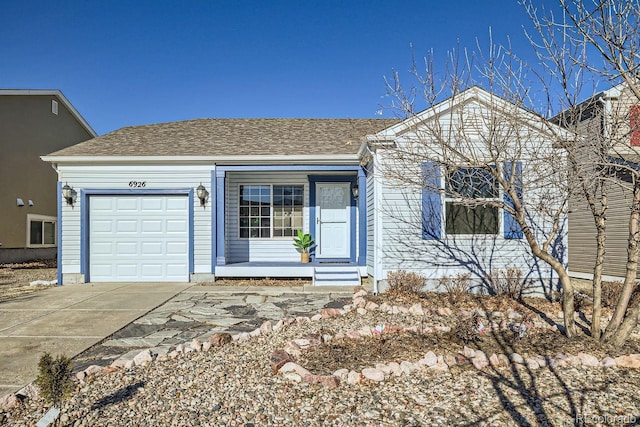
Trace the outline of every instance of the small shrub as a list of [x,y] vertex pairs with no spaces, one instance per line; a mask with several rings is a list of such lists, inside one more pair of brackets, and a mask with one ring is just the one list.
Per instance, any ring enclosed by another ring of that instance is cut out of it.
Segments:
[[[602,307],[613,308],[617,305],[619,297],[622,291],[623,287],[623,282],[618,281],[616,282],[603,282],[601,289],[601,301]],[[631,306],[640,296],[640,288],[637,284],[631,296],[630,301]]]
[[458,317],[455,323],[452,328],[451,333],[454,339],[459,342],[465,344],[476,341],[478,337],[477,328],[477,324],[476,313],[473,318],[465,317]]
[[387,276],[387,281],[388,287],[387,292],[398,294],[406,294],[417,295],[422,293],[427,279],[422,275],[418,273],[405,271],[406,270],[397,270],[399,271],[389,272]]
[[577,312],[581,312],[590,304],[589,297],[581,293],[575,291],[574,296],[574,311]]
[[35,381],[39,388],[41,394],[44,399],[54,404],[58,404],[61,400],[70,394],[73,388],[71,359],[63,355],[59,355],[55,359],[46,351],[41,357],[38,363],[39,373]]
[[455,304],[461,300],[470,290],[470,283],[471,273],[466,273],[464,274],[459,274],[453,277],[449,276],[444,276],[439,279],[438,288],[443,288],[448,297],[450,303]]
[[512,299],[517,300],[521,298],[527,288],[527,284],[523,279],[523,275],[522,270],[515,268],[508,268],[510,269],[496,271],[492,271],[487,278],[490,286],[490,290],[496,295],[501,295],[506,296]]

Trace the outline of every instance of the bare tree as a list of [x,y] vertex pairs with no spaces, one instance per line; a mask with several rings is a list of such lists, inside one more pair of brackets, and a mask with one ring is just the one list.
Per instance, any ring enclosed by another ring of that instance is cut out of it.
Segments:
[[[531,110],[542,102],[530,91],[531,83],[527,69],[506,49],[491,45],[487,53],[479,49],[473,54],[459,51],[449,54],[447,72],[437,75],[431,55],[425,59],[423,70],[414,62],[411,71],[415,85],[404,89],[397,72],[387,82],[387,91],[407,127],[392,148],[384,149],[381,173],[398,186],[427,189],[444,200],[445,236],[440,236],[439,226],[426,226],[422,233],[438,235],[444,245],[457,234],[494,236],[500,232],[500,212],[507,212],[503,225],[505,236],[511,232],[518,234],[534,256],[543,261],[556,273],[564,293],[563,305],[566,334],[573,337],[576,333],[573,302],[573,287],[566,268],[564,256],[556,251],[562,242],[569,197],[565,148],[570,134]],[[414,112],[416,102],[432,113],[427,118]],[[429,217],[438,217],[442,213],[432,212]],[[475,87],[482,86],[486,91]]]
[[[565,147],[573,184],[575,206],[587,206],[594,220],[595,254],[592,283],[594,299],[594,306],[591,329],[593,337],[618,345],[624,342],[637,324],[640,313],[640,304],[630,305],[632,293],[636,290],[640,234],[640,171],[637,166],[640,153],[633,143],[635,129],[640,122],[632,106],[640,104],[640,82],[637,77],[640,64],[640,2],[609,0],[560,0],[560,8],[556,13],[537,9],[531,0],[525,0],[524,6],[535,28],[529,35],[548,80],[547,86],[550,96],[556,99],[555,106],[565,112],[558,116],[558,121],[577,136]],[[601,286],[607,251],[607,213],[625,203],[628,220],[628,232],[625,270],[623,288],[611,319],[601,336]],[[621,88],[614,96],[598,97],[598,85],[608,88],[614,86]],[[589,102],[579,102],[590,94]]]

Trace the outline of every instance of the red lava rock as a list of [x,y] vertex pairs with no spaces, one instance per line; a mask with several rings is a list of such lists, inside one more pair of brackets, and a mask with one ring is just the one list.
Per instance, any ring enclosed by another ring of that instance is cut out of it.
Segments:
[[301,353],[301,347],[293,341],[290,341],[285,344],[284,351],[285,351],[295,357],[299,356]]
[[9,394],[2,398],[0,398],[0,409],[10,409],[14,407],[19,406],[20,402],[18,398],[13,394]]
[[323,319],[324,318],[328,318],[339,317],[340,315],[340,310],[333,308],[324,308],[319,311]]
[[294,357],[290,355],[290,354],[283,350],[277,350],[270,356],[270,361],[274,374],[278,372],[281,367],[288,362],[295,362]]
[[282,374],[291,373],[296,373],[300,379],[304,378],[309,375],[312,375],[308,370],[294,362],[287,362],[280,368],[278,372]]
[[401,326],[396,325],[388,323],[384,324],[383,332],[386,333],[398,333],[403,332],[405,328]]
[[230,334],[228,333],[215,333],[209,338],[209,342],[210,342],[212,346],[220,347],[225,345],[231,342],[232,339]]
[[315,375],[311,374],[307,375],[303,378],[303,381],[312,384],[320,384],[328,388],[336,388],[340,385],[340,380],[338,377],[331,375],[323,376],[325,375]]
[[322,344],[323,342],[323,338],[318,334],[307,334],[304,338],[309,341],[309,345],[312,346],[318,346]]
[[455,354],[455,361],[457,365],[466,365],[471,363],[469,359],[463,355],[461,354]]
[[640,355],[630,354],[632,355],[627,355],[614,358],[614,360],[618,367],[629,368],[636,368],[636,369],[640,368]]

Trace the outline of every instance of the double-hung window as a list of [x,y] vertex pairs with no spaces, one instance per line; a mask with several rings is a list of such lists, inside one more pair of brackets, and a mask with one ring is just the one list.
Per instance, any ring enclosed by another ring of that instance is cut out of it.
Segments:
[[56,242],[56,218],[47,216],[29,214],[27,217],[28,226],[27,231],[28,235],[27,237],[28,247],[40,247],[55,246]]
[[302,229],[303,223],[303,195],[304,187],[300,185],[240,185],[239,190],[239,238],[265,238],[294,236],[297,230]]
[[493,234],[498,234],[500,229],[499,220],[499,208],[492,202],[499,202],[500,193],[495,177],[487,170],[479,168],[457,168],[447,171],[445,178],[445,234],[460,235]]
[[[448,169],[435,162],[423,162],[422,167],[423,182],[422,195],[422,238],[428,240],[440,240],[443,236],[443,232],[447,235],[497,235],[501,230],[500,215],[502,215],[502,231],[505,239],[523,239],[523,230],[508,209],[500,209],[499,206],[514,207],[514,202],[506,192],[501,195],[497,180],[492,172],[482,168],[461,167]],[[507,162],[501,164],[502,176],[515,192],[521,203],[523,199],[523,186],[522,182],[523,166],[521,161]]]

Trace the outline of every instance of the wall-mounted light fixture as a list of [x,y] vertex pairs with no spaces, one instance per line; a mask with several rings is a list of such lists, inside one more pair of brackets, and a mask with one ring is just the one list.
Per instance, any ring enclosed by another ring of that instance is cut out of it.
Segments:
[[354,198],[357,199],[359,195],[359,188],[357,183],[355,183],[352,189],[352,193]]
[[64,183],[66,184],[62,187],[62,194],[67,204],[68,205],[73,207],[76,201],[77,192],[73,188],[68,185],[68,183]]
[[196,192],[197,196],[200,201],[200,206],[205,207],[206,203],[209,193],[204,186],[203,186],[201,182],[200,185],[196,188]]

